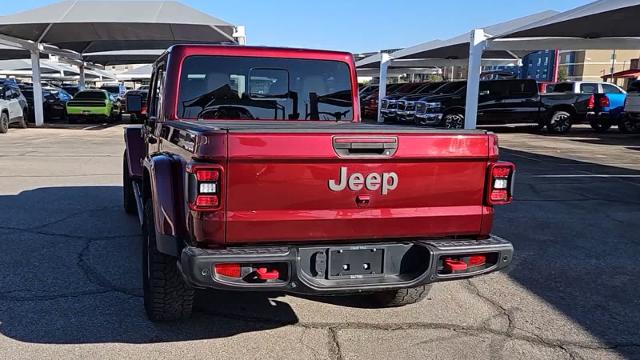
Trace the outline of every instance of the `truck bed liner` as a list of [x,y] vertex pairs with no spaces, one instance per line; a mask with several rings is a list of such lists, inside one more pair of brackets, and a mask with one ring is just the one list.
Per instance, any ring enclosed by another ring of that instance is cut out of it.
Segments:
[[340,122],[330,121],[253,121],[249,120],[237,121],[197,121],[183,121],[171,123],[173,126],[187,130],[211,131],[215,132],[219,131],[238,132],[300,133],[324,132],[329,131],[335,133],[371,132],[380,133],[422,133],[466,135],[479,135],[488,133],[484,130],[455,130],[439,129],[409,128],[405,126],[391,125],[382,125],[350,122],[344,121]]

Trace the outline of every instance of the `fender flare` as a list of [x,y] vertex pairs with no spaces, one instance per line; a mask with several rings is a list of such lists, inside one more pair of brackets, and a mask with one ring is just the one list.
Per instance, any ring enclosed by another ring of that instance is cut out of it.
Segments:
[[125,155],[127,159],[129,174],[131,178],[137,179],[141,179],[143,175],[143,169],[142,160],[144,156],[145,143],[142,134],[142,126],[129,126],[124,129]]
[[142,193],[143,202],[150,198],[153,204],[157,247],[158,251],[164,254],[176,257],[179,256],[183,246],[179,240],[178,234],[179,220],[176,203],[182,198],[182,194],[176,194],[174,183],[174,167],[175,163],[172,158],[163,154],[160,154],[144,160],[143,188]]

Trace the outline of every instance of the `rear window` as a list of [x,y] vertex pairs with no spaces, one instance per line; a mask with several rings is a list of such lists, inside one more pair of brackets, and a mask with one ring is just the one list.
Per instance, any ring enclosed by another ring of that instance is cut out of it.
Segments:
[[559,93],[570,92],[574,92],[574,87],[573,83],[560,83],[553,85],[552,89],[554,93],[555,92]]
[[580,91],[581,93],[590,94],[595,94],[599,92],[598,89],[598,85],[593,83],[582,83],[584,84],[580,84]]
[[114,86],[104,86],[100,88],[112,94],[119,94],[120,92],[120,87]]
[[350,70],[346,62],[296,59],[213,56],[192,56],[185,59],[181,72],[180,87],[177,109],[179,117],[192,119],[269,120],[353,120],[353,109]]
[[82,92],[78,92],[74,97],[74,99],[89,100],[102,100],[106,99],[105,93],[104,92],[96,91],[86,91]]
[[640,92],[640,81],[635,81],[631,83],[628,88],[628,92],[632,92],[637,93],[635,92]]

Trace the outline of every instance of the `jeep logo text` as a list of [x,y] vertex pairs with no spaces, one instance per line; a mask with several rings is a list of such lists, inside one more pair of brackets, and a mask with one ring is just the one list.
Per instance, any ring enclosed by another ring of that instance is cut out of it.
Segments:
[[398,182],[398,177],[396,173],[392,172],[383,172],[382,174],[374,173],[369,174],[365,177],[363,174],[357,173],[353,173],[347,179],[347,167],[340,167],[339,180],[329,180],[329,188],[333,191],[341,191],[348,187],[351,191],[358,191],[364,188],[371,191],[381,190],[382,195],[386,195],[390,191],[396,189]]

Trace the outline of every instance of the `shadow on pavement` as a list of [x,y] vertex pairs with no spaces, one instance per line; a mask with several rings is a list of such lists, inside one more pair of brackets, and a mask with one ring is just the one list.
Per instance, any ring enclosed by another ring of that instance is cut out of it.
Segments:
[[227,337],[242,333],[272,329],[299,322],[298,318],[289,305],[276,299],[280,294],[209,292],[199,293],[193,320],[168,324],[155,324],[147,320],[143,307],[141,283],[139,226],[135,217],[127,216],[121,208],[121,186],[96,186],[92,187],[61,187],[41,188],[7,196],[0,196],[0,209],[10,209],[0,212],[0,318],[0,334],[24,342],[53,344],[124,343],[146,343],[184,341]]
[[[219,338],[245,333],[277,328],[298,322],[298,317],[288,303],[276,300],[280,294],[203,292],[197,302],[197,312],[191,321],[172,324],[153,324],[145,318],[141,296],[141,283],[139,227],[134,217],[127,216],[121,208],[121,188],[116,186],[42,188],[0,198],[0,217],[0,323],[0,334],[16,340],[35,343],[71,344],[122,342],[127,343],[147,343]],[[571,177],[585,174],[640,175],[637,171],[505,149],[501,156],[518,164],[516,200],[511,206],[498,207],[494,232],[514,242],[516,258],[508,276],[561,313],[571,323],[575,323],[626,357],[636,358],[640,336],[640,290],[636,287],[640,254],[637,223],[640,218],[640,177]],[[312,299],[345,306],[356,306],[351,298]],[[527,305],[511,303],[509,298],[501,298],[499,302],[510,307]],[[549,329],[542,335],[556,336],[559,330]],[[538,316],[551,316],[545,307]],[[488,286],[488,290],[498,292],[502,290]]]
[[[516,196],[513,204],[496,209],[495,232],[513,242],[516,251],[513,265],[508,273],[511,278],[558,310],[565,316],[628,358],[637,358],[640,350],[640,289],[636,287],[640,255],[639,229],[640,211],[640,172],[632,170],[518,151],[503,149],[501,158],[517,163]],[[590,177],[590,175],[625,175],[625,177]],[[558,333],[562,330],[548,328],[544,333]],[[503,305],[510,302],[506,299],[502,299]]]

